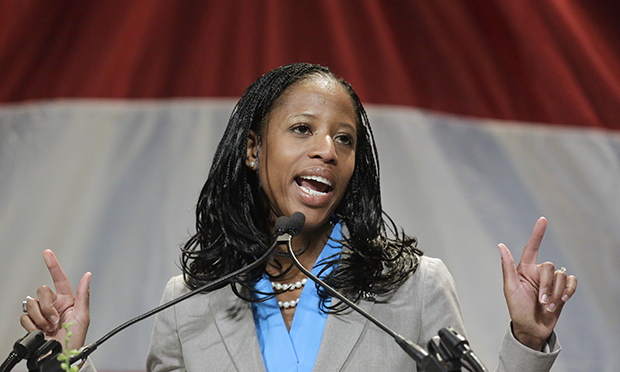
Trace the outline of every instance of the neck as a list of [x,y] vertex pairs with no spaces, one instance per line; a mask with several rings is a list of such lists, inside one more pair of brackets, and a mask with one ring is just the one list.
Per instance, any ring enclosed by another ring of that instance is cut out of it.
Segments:
[[[332,225],[328,223],[319,229],[311,231],[304,230],[292,240],[292,247],[298,260],[307,269],[311,271],[329,238],[333,229]],[[294,281],[306,276],[294,266],[292,259],[286,256],[276,256],[269,261],[269,263],[266,268],[268,274],[273,277],[278,277],[277,281],[280,282]],[[287,247],[284,245],[278,248],[279,252],[287,253]],[[286,272],[289,267],[292,268]]]

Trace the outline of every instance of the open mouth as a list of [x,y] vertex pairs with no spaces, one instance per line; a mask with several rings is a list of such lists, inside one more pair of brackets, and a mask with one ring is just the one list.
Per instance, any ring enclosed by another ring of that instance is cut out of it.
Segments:
[[316,196],[320,196],[325,195],[332,190],[332,186],[329,180],[323,177],[312,175],[314,176],[301,176],[296,178],[295,181],[304,192],[310,195]]

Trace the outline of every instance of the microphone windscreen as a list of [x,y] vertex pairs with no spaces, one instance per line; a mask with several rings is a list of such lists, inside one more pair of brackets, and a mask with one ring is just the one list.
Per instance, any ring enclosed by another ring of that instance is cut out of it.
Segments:
[[301,212],[294,212],[288,220],[287,226],[287,230],[286,231],[292,236],[296,236],[302,230],[305,223],[305,215]]
[[275,235],[278,236],[282,235],[287,232],[288,226],[289,218],[284,216],[281,216],[276,220],[274,228]]

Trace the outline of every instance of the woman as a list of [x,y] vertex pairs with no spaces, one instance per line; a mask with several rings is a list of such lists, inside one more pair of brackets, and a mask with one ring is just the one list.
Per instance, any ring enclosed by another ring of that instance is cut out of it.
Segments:
[[[292,242],[302,264],[393,329],[417,344],[425,344],[441,327],[451,326],[464,334],[463,323],[452,279],[441,261],[423,256],[409,237],[384,222],[379,192],[379,173],[373,137],[364,109],[353,89],[322,66],[295,63],[268,72],[249,87],[236,106],[214,158],[212,168],[198,201],[196,233],[183,247],[182,260],[183,275],[169,280],[162,301],[167,301],[254,261],[272,242],[275,219],[300,211],[307,217],[303,230]],[[282,251],[277,252],[268,263],[240,278],[237,284],[195,297],[157,315],[147,362],[148,370],[283,371],[415,370],[415,363],[384,333],[317,287],[304,281],[305,277]],[[577,279],[553,268],[553,263],[536,264],[537,253],[547,223],[543,217],[537,223],[517,268],[507,247],[500,245],[504,274],[504,289],[512,322],[501,347],[499,371],[547,371],[560,350],[552,333],[564,303],[575,293]],[[56,294],[47,287],[38,288],[38,300],[30,299],[21,321],[26,330],[42,329],[50,336],[61,338],[58,324],[73,321],[71,348],[83,346],[89,322],[88,301],[89,272],[82,278],[75,297],[51,250],[43,253],[56,287]],[[88,362],[82,369],[92,369]]]

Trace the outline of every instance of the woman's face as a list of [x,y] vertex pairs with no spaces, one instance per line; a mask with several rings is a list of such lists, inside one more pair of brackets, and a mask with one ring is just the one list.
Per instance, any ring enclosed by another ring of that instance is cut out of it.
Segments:
[[[354,169],[357,134],[356,115],[352,100],[340,83],[331,78],[320,75],[308,78],[292,85],[276,101],[264,124],[262,142],[258,152],[259,175],[275,215],[270,217],[289,216],[298,210],[306,215],[305,231],[323,227],[342,199]],[[258,139],[252,131],[248,144],[247,166],[250,166],[257,153]]]

